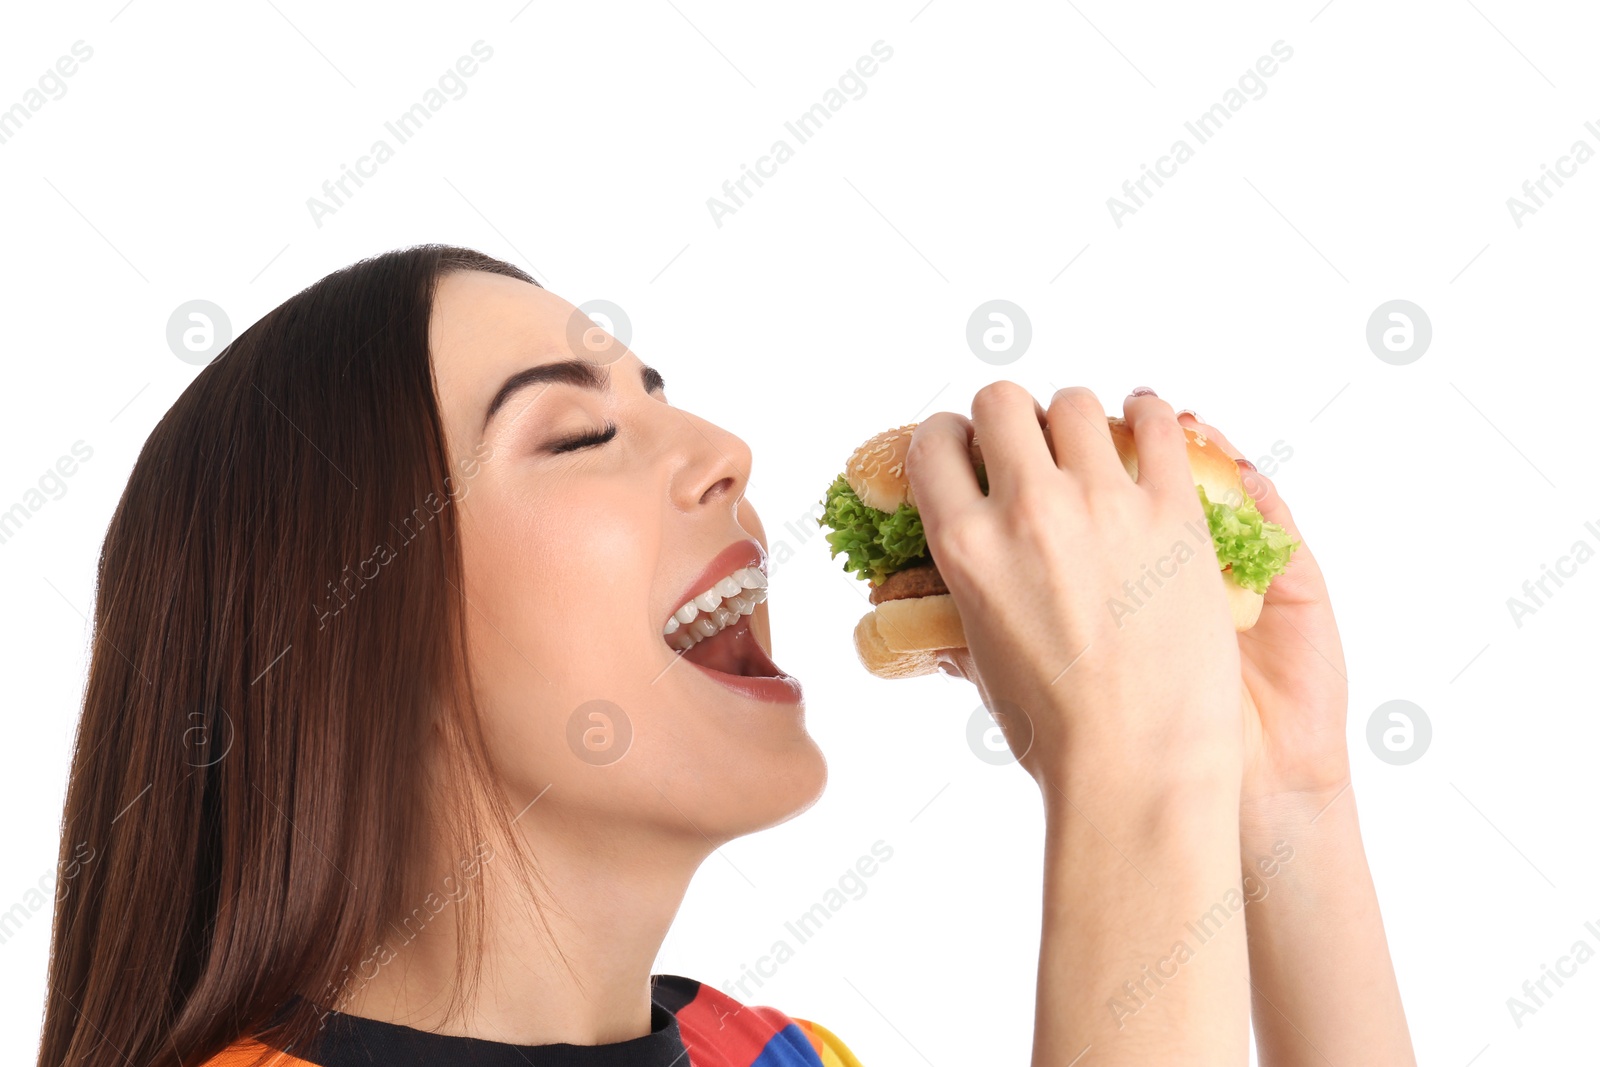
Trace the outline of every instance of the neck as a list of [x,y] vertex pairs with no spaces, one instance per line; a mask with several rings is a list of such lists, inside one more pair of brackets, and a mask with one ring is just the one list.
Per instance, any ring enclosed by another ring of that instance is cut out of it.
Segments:
[[[478,984],[448,1018],[445,1013],[456,984],[457,903],[446,903],[435,915],[425,906],[412,914],[431,917],[422,925],[402,920],[390,926],[390,957],[377,974],[337,1006],[339,1011],[425,1030],[523,1045],[563,1042],[590,1046],[648,1035],[651,1022],[650,978],[656,958],[693,875],[711,849],[704,839],[669,838],[645,828],[632,835],[619,834],[613,819],[605,827],[576,819],[552,806],[516,826],[547,888],[540,905],[517,879],[512,857],[489,854],[474,881],[462,883],[456,860],[435,861],[434,870],[455,873],[453,898],[473,896],[484,909],[484,937]],[[543,911],[556,946],[537,917]]]

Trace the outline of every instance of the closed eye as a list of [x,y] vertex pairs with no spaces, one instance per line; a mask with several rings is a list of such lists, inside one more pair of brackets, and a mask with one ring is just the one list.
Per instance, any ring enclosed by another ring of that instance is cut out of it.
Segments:
[[554,453],[563,453],[603,444],[608,442],[616,436],[618,429],[615,423],[608,422],[605,431],[592,432],[558,443],[548,450]]

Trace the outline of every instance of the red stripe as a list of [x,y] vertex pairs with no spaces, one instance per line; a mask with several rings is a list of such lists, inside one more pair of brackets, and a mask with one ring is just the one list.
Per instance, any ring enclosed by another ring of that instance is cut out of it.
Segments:
[[742,1005],[710,986],[702,984],[694,1000],[677,1012],[681,1035],[690,1054],[691,1067],[749,1067],[763,1052],[774,1035],[793,1022],[787,1015],[771,1007]]

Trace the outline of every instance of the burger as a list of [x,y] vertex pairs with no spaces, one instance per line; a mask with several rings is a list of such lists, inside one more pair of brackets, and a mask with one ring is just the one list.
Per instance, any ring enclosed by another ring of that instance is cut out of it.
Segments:
[[[967,647],[961,618],[929,550],[906,470],[906,456],[916,422],[877,434],[856,449],[821,501],[825,511],[817,525],[832,529],[825,537],[833,558],[846,557],[842,569],[871,584],[868,600],[875,606],[858,621],[852,637],[858,657],[869,672],[883,678],[913,677],[938,670],[940,650]],[[1184,427],[1189,465],[1221,572],[1236,631],[1249,630],[1258,620],[1270,581],[1286,569],[1292,552],[1298,545],[1280,525],[1266,521],[1246,491],[1236,460],[1194,428]],[[1132,430],[1122,417],[1109,417],[1108,427],[1119,458],[1130,477],[1137,478],[1138,466]],[[975,434],[968,448],[981,491],[989,493],[983,458]],[[1118,600],[1112,597],[1107,605],[1115,616]]]

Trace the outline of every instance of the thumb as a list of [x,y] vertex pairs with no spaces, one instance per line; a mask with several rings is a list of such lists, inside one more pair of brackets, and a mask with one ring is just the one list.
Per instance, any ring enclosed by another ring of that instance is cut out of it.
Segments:
[[940,671],[951,677],[974,681],[977,677],[969,649],[965,648],[951,648],[938,651],[938,661]]

